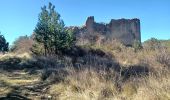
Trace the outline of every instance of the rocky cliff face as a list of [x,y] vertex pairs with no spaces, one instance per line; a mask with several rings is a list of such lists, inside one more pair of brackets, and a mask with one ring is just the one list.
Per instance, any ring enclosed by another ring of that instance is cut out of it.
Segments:
[[112,19],[109,24],[100,23],[96,23],[93,16],[89,17],[88,16],[85,26],[81,27],[70,27],[74,32],[78,38],[78,40],[85,43],[92,42],[96,42],[108,39],[115,39],[121,41],[123,44],[128,45],[132,45],[135,40],[141,41],[140,24],[140,20],[138,19],[117,19],[119,20]]

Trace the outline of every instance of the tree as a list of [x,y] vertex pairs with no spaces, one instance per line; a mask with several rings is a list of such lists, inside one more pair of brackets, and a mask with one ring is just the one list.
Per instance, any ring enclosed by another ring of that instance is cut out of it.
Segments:
[[49,2],[48,10],[46,6],[42,7],[41,10],[42,10],[40,14],[39,13],[39,17],[37,25],[34,31],[35,33],[35,35],[34,40],[39,44],[43,44],[44,54],[45,55],[53,53],[57,54],[62,53],[62,51],[69,49],[73,44],[73,35],[70,31],[66,30],[63,20],[60,18],[60,14],[58,14],[55,10],[55,6],[50,3]]
[[5,38],[0,32],[0,52],[4,52],[3,53],[9,50],[9,46],[8,48],[9,45],[8,41],[7,43]]
[[32,51],[30,50],[33,44],[33,40],[30,36],[24,35],[26,36],[21,36],[14,41],[12,46],[10,50],[13,52],[18,52],[18,53],[22,52],[26,52],[30,53]]

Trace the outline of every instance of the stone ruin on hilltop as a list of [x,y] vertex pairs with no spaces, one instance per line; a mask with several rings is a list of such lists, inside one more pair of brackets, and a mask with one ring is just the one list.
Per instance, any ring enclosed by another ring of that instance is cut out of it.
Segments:
[[100,42],[106,40],[117,40],[128,46],[132,46],[135,40],[141,42],[140,24],[140,20],[138,19],[117,19],[119,20],[112,19],[109,24],[101,23],[96,23],[93,16],[89,17],[88,16],[85,26],[79,27],[69,27],[69,29],[72,29],[74,33],[75,33],[77,38],[77,42],[83,44],[96,42]]

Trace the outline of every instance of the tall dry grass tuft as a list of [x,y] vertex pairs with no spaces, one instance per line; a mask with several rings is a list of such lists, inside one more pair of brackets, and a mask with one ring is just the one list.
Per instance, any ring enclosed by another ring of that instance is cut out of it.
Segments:
[[[81,99],[82,100],[129,100],[169,100],[170,98],[170,83],[170,75],[169,70],[165,70],[163,75],[160,73],[156,75],[151,73],[147,76],[139,78],[132,78],[127,81],[125,81],[121,83],[119,81],[121,80],[118,80],[116,74],[114,74],[113,75],[114,71],[112,72],[113,76],[107,75],[111,73],[109,73],[104,71],[99,71],[92,69],[77,70],[73,69],[68,69],[66,70],[70,73],[64,79],[63,81],[52,85],[50,88],[48,92],[53,98],[53,99],[60,100],[69,100],[67,99],[77,100]],[[117,83],[118,85],[119,83],[120,87],[118,87]]]
[[[106,56],[102,57],[91,55],[87,55],[83,57],[79,57],[77,62],[79,65],[78,69],[73,66],[71,67],[68,66],[65,68],[68,74],[67,75],[62,82],[54,83],[50,88],[48,92],[54,99],[61,100],[65,100],[69,99],[76,100],[170,100],[170,82],[169,57],[169,51],[164,52],[164,50],[157,49],[153,50],[149,50],[144,48],[135,52],[134,48],[130,47],[126,47],[119,43],[115,42],[105,43],[98,45],[87,45],[83,47],[97,50],[101,50],[112,57],[110,60],[113,66],[106,70],[103,68],[108,68],[108,64],[109,60]],[[115,67],[119,69],[117,71]]]
[[167,69],[165,69],[162,74],[161,70],[160,72],[158,71],[157,75],[153,74],[151,74],[147,77],[143,78],[142,82],[140,83],[139,84],[137,92],[134,97],[133,99],[136,100],[134,99],[143,100],[169,100],[170,98],[170,71]]
[[92,99],[95,100],[107,98],[112,98],[117,94],[117,90],[115,76],[113,75],[108,81],[106,77],[108,77],[107,75],[108,73],[104,71],[101,71],[97,72],[96,70],[92,69],[87,69],[79,70],[69,69],[69,75],[65,78],[64,82],[62,82],[58,84],[53,85],[50,89],[49,92],[55,99],[63,100],[67,100],[67,99],[71,98],[74,100],[80,100],[78,99],[84,100],[88,100]]

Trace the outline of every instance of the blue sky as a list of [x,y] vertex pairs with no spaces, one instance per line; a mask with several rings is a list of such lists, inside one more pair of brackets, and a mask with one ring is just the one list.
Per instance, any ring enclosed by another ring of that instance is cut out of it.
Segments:
[[40,8],[44,5],[48,5],[48,2],[52,2],[56,7],[56,11],[59,12],[67,27],[68,26],[80,26],[84,25],[85,21],[88,16],[95,16],[96,23],[97,22],[104,22],[108,23],[111,19],[128,18],[139,18],[141,21],[141,27],[142,41],[144,41],[152,37],[154,37],[160,39],[170,39],[170,0],[1,0],[0,3],[0,32],[8,39],[6,40],[10,42],[10,44],[18,37],[24,35],[31,35],[35,27],[37,22],[38,16],[41,10]]

